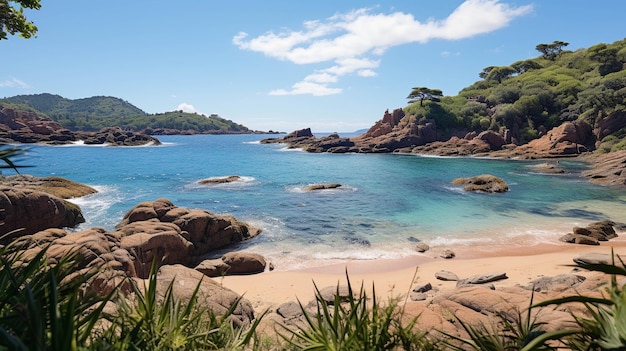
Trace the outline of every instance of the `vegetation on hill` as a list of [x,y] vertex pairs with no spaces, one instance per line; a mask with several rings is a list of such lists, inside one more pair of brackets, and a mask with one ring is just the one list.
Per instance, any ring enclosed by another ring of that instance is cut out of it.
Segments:
[[193,133],[244,133],[251,131],[244,126],[215,115],[206,116],[195,113],[187,113],[180,111],[176,111],[157,114],[148,114],[142,110],[126,101],[115,97],[98,96],[80,99],[69,99],[56,95],[44,93],[46,94],[22,95],[0,99],[0,105],[8,106],[19,109],[34,111],[46,115],[66,128],[75,131],[97,131],[103,128],[117,126],[130,131],[151,133],[158,129],[173,129]]
[[[415,87],[408,97],[410,103],[405,109],[406,115],[414,115],[426,120],[435,120],[439,135],[448,137],[462,132],[509,129],[516,143],[522,144],[534,139],[565,121],[583,120],[594,126],[596,122],[621,111],[626,119],[626,39],[609,44],[598,44],[588,48],[571,51],[562,50],[568,43],[556,41],[551,44],[540,44],[535,48],[542,54],[535,58],[515,62],[508,66],[488,66],[479,73],[480,80],[465,88],[456,96],[436,96],[433,100],[427,95],[416,98]],[[600,150],[604,152],[626,149],[626,128],[622,128],[602,138]]]

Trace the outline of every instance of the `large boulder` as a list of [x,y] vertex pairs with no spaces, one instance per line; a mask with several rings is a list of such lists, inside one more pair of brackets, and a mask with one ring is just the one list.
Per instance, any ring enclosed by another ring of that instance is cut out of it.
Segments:
[[153,202],[143,202],[128,211],[120,223],[115,227],[118,232],[125,232],[125,227],[136,222],[151,221],[163,224],[167,223],[172,224],[180,229],[180,235],[192,244],[189,253],[191,260],[200,257],[214,250],[249,239],[259,234],[261,230],[238,220],[231,215],[215,214],[205,210],[181,208],[176,206],[170,201],[166,199],[159,199]]
[[36,232],[50,228],[56,228],[73,227],[85,221],[80,208],[76,205],[68,201],[52,195],[39,191],[14,187],[0,186],[0,235],[10,234],[5,236],[0,239],[0,244],[5,244],[17,237],[36,233]]
[[128,251],[134,257],[134,267],[138,277],[147,278],[150,272],[153,262],[157,262],[158,266],[166,265],[179,264],[188,265],[191,261],[190,256],[193,246],[184,236],[180,228],[172,223],[162,223],[155,219],[142,221],[133,222],[119,228],[113,235],[120,238],[120,247]]
[[46,248],[46,255],[50,264],[56,264],[70,253],[76,261],[76,268],[67,279],[74,277],[93,275],[88,281],[88,290],[100,294],[107,294],[117,287],[126,292],[130,291],[128,278],[136,276],[132,257],[127,250],[121,247],[119,239],[101,228],[94,228],[80,232],[69,233],[61,229],[48,229],[34,234],[21,237],[11,243],[12,247],[22,251],[21,260],[27,262],[44,248]]
[[580,227],[574,227],[571,233],[566,234],[560,238],[561,241],[569,243],[588,245],[600,245],[600,241],[607,241],[618,236],[614,228],[615,223],[611,221],[605,220],[591,223],[584,228]]
[[258,254],[246,252],[230,252],[223,255],[222,258],[205,260],[196,266],[195,269],[210,277],[217,277],[227,275],[236,275],[255,274],[263,272],[265,269],[267,264],[265,258]]
[[489,130],[488,131],[484,131],[479,134],[476,138],[485,142],[488,144],[491,150],[500,150],[504,144],[506,144],[505,138],[501,135],[493,131]]
[[25,189],[40,191],[65,199],[75,198],[97,193],[97,190],[89,186],[60,177],[39,177],[23,174],[0,178],[0,185]]
[[572,122],[565,122],[549,131],[540,138],[533,140],[526,144],[516,148],[507,156],[513,156],[525,158],[541,158],[567,156],[575,156],[589,151],[594,149],[595,138],[591,126],[583,120]]
[[218,316],[223,315],[235,304],[237,304],[229,318],[236,326],[245,326],[250,324],[254,319],[254,310],[250,302],[231,290],[224,287],[220,284],[201,273],[191,268],[180,265],[167,265],[161,267],[158,272],[157,281],[157,289],[163,295],[172,281],[174,281],[173,288],[173,292],[176,297],[184,301],[190,299],[195,289],[199,284],[198,295],[198,304],[212,311]]

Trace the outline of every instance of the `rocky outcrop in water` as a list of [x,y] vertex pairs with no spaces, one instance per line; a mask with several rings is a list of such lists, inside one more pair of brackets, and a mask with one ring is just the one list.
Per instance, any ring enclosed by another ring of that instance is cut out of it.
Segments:
[[0,178],[0,235],[10,234],[0,239],[0,243],[5,244],[17,237],[34,233],[51,228],[73,227],[85,221],[81,210],[77,205],[65,200],[72,198],[84,196],[98,191],[88,186],[58,177],[47,177],[41,178],[28,175],[16,175],[8,177]]
[[496,193],[506,192],[509,191],[509,186],[500,178],[492,175],[486,174],[481,175],[468,178],[457,178],[452,181],[452,184],[460,185],[464,185],[464,190],[473,192]]
[[125,131],[117,127],[104,128],[96,132],[84,132],[70,131],[48,117],[42,116],[34,112],[14,109],[0,106],[0,143],[42,143],[55,145],[72,143],[82,141],[86,144],[105,144],[113,146],[134,146],[150,144],[155,145],[161,144],[159,140],[146,134]]
[[116,227],[115,235],[122,238],[121,245],[129,251],[135,258],[135,268],[139,276],[146,277],[154,259],[161,264],[172,264],[195,265],[194,262],[210,252],[251,238],[259,234],[261,230],[239,221],[229,215],[214,214],[204,210],[183,208],[175,206],[172,202],[166,199],[159,199],[152,202],[143,202],[128,211],[122,220]]
[[34,233],[50,228],[56,228],[73,227],[85,221],[81,211],[77,205],[53,195],[48,194],[40,191],[4,186],[0,186],[0,235],[7,235],[0,239],[0,244],[5,244],[17,237]]

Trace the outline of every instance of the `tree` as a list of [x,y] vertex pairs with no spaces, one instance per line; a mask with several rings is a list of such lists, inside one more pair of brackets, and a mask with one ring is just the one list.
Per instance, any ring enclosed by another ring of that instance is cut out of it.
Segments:
[[498,66],[489,66],[484,68],[483,67],[483,71],[479,73],[479,77],[483,79],[486,79],[489,74],[493,69],[497,67]]
[[501,83],[503,79],[507,78],[512,76],[517,71],[515,69],[509,66],[497,66],[489,70],[489,72],[485,78],[487,80],[494,80],[498,82],[499,83]]
[[533,60],[522,60],[514,63],[510,66],[519,74],[522,74],[530,70],[542,68],[542,66],[538,63]]
[[413,87],[411,93],[407,97],[409,100],[409,104],[419,101],[421,106],[423,106],[423,100],[429,100],[433,101],[438,102],[443,95],[442,91],[438,89],[433,89],[425,87]]
[[568,46],[569,43],[561,41],[555,41],[550,44],[540,44],[536,46],[536,50],[542,53],[543,58],[550,60],[554,60],[561,54],[563,47]]
[[30,38],[36,35],[38,29],[31,20],[29,22],[23,12],[24,8],[38,10],[41,8],[40,0],[0,0],[0,40],[4,40],[8,39],[8,34],[13,35],[17,34],[21,37],[26,38]]

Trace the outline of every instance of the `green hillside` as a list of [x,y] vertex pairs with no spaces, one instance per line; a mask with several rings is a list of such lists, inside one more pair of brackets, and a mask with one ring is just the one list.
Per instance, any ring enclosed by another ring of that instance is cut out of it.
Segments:
[[0,105],[4,104],[17,108],[35,111],[46,115],[70,130],[77,131],[96,131],[106,127],[118,126],[124,129],[138,132],[143,131],[150,133],[157,129],[173,129],[193,133],[247,133],[251,131],[246,127],[215,115],[207,116],[179,111],[156,114],[148,114],[142,110],[126,101],[114,97],[98,96],[74,100],[51,94],[37,94],[33,95],[22,95],[0,99]]
[[[571,52],[563,49],[569,44],[556,41],[551,44],[540,44],[535,48],[542,54],[535,58],[515,62],[508,66],[489,66],[477,74],[482,79],[465,88],[456,96],[419,95],[426,91],[424,87],[414,88],[409,96],[411,100],[405,110],[408,115],[414,115],[427,120],[435,120],[439,134],[447,137],[466,131],[476,131],[509,129],[516,143],[522,144],[536,138],[548,130],[566,121],[584,120],[594,127],[599,121],[609,118],[617,121],[618,129],[603,137],[599,149],[604,152],[626,149],[626,65],[626,39],[609,44],[601,44]],[[436,88],[429,92],[437,92]]]

